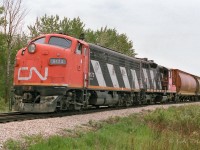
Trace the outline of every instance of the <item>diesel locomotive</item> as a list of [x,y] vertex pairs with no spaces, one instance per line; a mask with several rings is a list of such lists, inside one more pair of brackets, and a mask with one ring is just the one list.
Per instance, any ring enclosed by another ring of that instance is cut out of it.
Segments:
[[86,109],[90,107],[109,106],[115,107],[118,106],[129,106],[139,104],[146,104],[185,101],[195,101],[200,99],[200,77],[184,72],[178,69],[170,69],[158,64],[151,60],[132,57],[127,56],[116,51],[97,45],[85,42],[84,40],[78,39],[67,35],[59,34],[45,34],[30,41],[27,47],[20,49],[16,56],[14,72],[14,110],[22,112],[32,112],[37,113],[61,111]]

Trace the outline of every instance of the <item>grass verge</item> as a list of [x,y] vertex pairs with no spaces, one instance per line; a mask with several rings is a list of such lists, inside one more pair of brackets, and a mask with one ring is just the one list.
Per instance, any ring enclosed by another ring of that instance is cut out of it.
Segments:
[[104,149],[109,150],[125,150],[130,149],[143,150],[148,149],[161,150],[174,150],[199,149],[200,145],[200,110],[199,106],[189,105],[190,106],[172,107],[166,110],[162,109],[158,109],[150,113],[135,114],[128,117],[122,118],[117,117],[115,118],[111,118],[105,121],[99,122],[90,121],[88,124],[80,127],[75,130],[66,130],[62,132],[62,135],[56,136],[52,136],[48,138],[41,137],[42,135],[30,137],[26,137],[24,142],[10,140],[4,144],[4,148],[9,149],[15,149],[46,150],[64,150],[68,149],[87,150],[100,150]]

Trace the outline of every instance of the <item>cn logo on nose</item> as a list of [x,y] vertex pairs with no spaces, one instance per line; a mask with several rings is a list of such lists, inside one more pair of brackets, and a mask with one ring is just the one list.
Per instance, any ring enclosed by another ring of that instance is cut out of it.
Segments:
[[[35,72],[38,77],[42,80],[47,80],[48,72],[48,67],[45,67],[45,71],[44,76],[40,74],[40,73],[35,67],[31,67],[30,70],[27,68],[29,67],[21,67],[20,69],[19,67],[18,74],[18,80],[30,80],[32,77],[33,72]],[[29,76],[25,77],[21,77],[20,75],[22,70],[23,71],[28,71],[29,70]]]

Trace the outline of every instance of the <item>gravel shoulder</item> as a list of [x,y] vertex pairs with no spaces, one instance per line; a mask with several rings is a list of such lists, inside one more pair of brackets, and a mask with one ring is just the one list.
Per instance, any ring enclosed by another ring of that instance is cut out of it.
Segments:
[[18,122],[13,122],[2,124],[0,124],[0,145],[9,139],[19,139],[25,136],[37,135],[40,134],[44,136],[45,137],[52,135],[60,134],[65,129],[73,129],[80,125],[88,123],[91,120],[98,121],[107,119],[110,117],[120,116],[121,117],[127,116],[131,114],[149,110],[150,111],[154,110],[158,108],[162,108],[166,109],[171,106],[178,106],[195,104],[196,105],[200,105],[200,102],[197,102],[193,103],[178,104],[158,105],[152,105],[143,107],[131,108],[119,110],[107,111],[88,114],[71,116],[61,117],[56,118],[40,119],[31,120]]

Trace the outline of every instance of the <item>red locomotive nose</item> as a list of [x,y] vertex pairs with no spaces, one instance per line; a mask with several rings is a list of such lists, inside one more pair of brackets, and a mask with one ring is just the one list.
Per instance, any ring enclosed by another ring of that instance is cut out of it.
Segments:
[[27,47],[18,51],[15,62],[14,79],[14,85],[16,97],[19,101],[21,98],[21,104],[16,103],[17,109],[15,110],[24,111],[30,111],[29,107],[33,107],[32,104],[34,103],[34,108],[31,108],[31,111],[36,112],[48,112],[55,111],[57,104],[60,100],[60,95],[64,95],[72,89],[82,89],[88,85],[88,77],[89,57],[89,50],[88,46],[85,42],[69,36],[58,34],[49,34],[42,36],[35,39],[30,42]]
[[26,50],[23,55],[19,53],[17,56],[16,60],[15,71],[15,76],[14,81],[15,85],[22,84],[32,84],[32,83],[41,85],[43,84],[47,85],[51,83],[60,84],[66,84],[66,80],[64,80],[68,78],[64,75],[67,74],[68,69],[66,65],[67,61],[68,52],[59,47],[51,46],[44,44],[37,44],[31,43]]
[[51,85],[58,86],[63,86],[76,87],[80,88],[84,86],[83,79],[85,75],[84,74],[88,73],[88,48],[87,44],[81,42],[74,38],[65,35],[55,34],[50,34],[38,38],[30,42],[26,49],[23,49],[19,51],[16,57],[15,73],[14,82],[15,85],[38,85],[53,86]]

